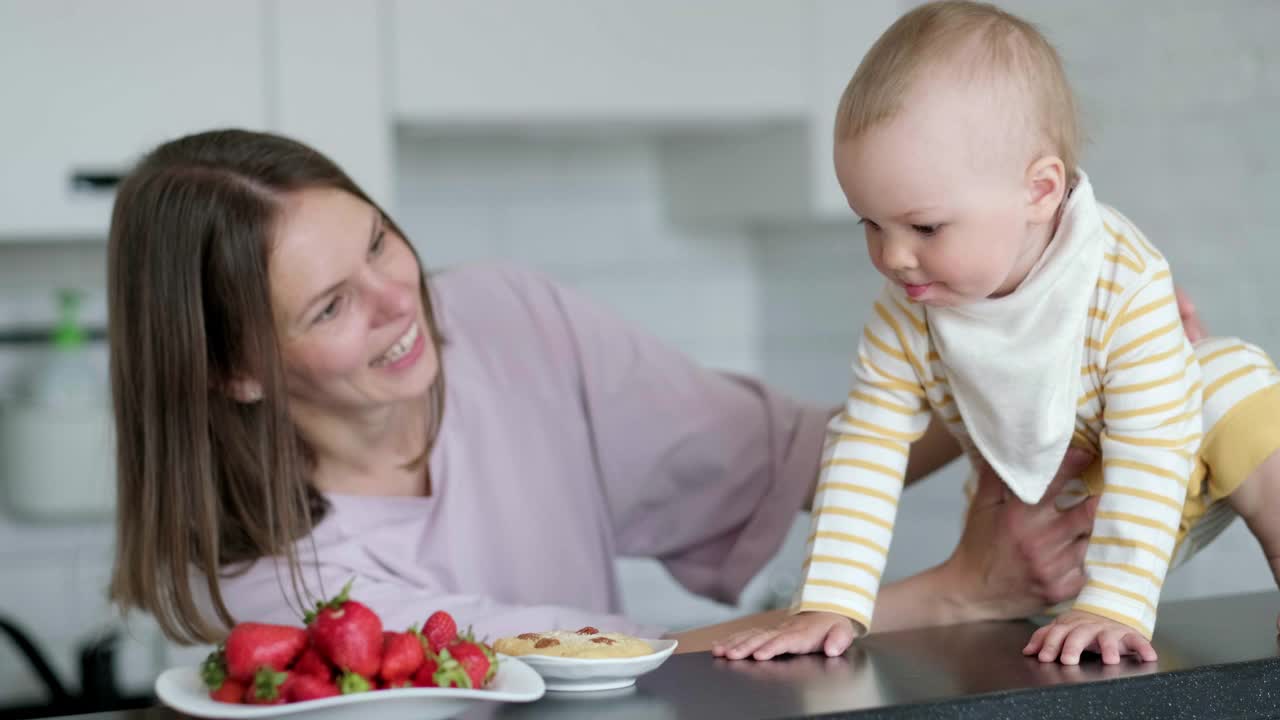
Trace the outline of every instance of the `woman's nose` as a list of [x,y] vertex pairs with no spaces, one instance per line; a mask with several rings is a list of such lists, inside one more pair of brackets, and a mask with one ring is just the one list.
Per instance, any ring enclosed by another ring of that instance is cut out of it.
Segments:
[[379,322],[398,319],[413,311],[415,298],[413,288],[393,281],[385,276],[373,274],[368,289],[374,310],[375,320]]

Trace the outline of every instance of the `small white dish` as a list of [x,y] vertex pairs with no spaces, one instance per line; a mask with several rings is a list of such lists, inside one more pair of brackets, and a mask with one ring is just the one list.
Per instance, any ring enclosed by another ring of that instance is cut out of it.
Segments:
[[541,676],[519,659],[500,655],[499,670],[488,687],[480,690],[455,688],[409,688],[373,691],[304,702],[265,706],[224,703],[212,700],[200,679],[198,667],[179,667],[166,670],[156,679],[155,692],[162,703],[185,715],[216,720],[244,720],[282,717],[304,713],[308,720],[368,720],[371,716],[383,720],[434,720],[456,716],[476,702],[531,702],[541,697],[546,690]]
[[576,692],[610,690],[634,686],[637,677],[658,668],[674,651],[679,643],[673,639],[644,639],[655,649],[654,653],[638,657],[597,659],[568,658],[527,654],[519,657],[544,678],[547,691]]

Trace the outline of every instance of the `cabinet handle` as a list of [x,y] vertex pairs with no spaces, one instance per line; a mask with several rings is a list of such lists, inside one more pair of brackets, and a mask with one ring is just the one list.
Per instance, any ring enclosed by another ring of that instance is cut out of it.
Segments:
[[125,173],[117,171],[97,170],[74,170],[71,175],[70,180],[71,189],[75,192],[82,193],[104,193],[113,191],[123,180]]

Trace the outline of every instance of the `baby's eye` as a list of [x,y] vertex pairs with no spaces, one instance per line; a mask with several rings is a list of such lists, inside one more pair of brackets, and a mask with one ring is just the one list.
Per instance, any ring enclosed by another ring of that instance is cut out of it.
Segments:
[[935,224],[931,225],[913,224],[912,229],[918,233],[925,236],[932,236],[936,234],[940,226]]
[[874,222],[866,219],[860,219],[859,224],[864,226],[869,229],[873,231],[879,231],[880,227]]

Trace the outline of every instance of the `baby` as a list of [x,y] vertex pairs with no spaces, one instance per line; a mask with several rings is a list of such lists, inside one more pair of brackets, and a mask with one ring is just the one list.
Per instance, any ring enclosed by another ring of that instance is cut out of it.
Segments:
[[1033,26],[990,5],[940,1],[918,7],[891,26],[866,55],[841,98],[835,132],[835,166],[850,206],[861,219],[872,263],[888,280],[863,332],[844,413],[830,422],[802,583],[786,623],[733,635],[716,652],[731,658],[767,659],[782,653],[843,653],[855,636],[868,631],[892,533],[909,445],[923,433],[933,412],[942,417],[974,462],[987,462],[1014,495],[1027,503],[1039,502],[1069,444],[1088,449],[1101,458],[1065,495],[1099,495],[1096,522],[1088,544],[1085,589],[1051,623],[1037,630],[1023,652],[1074,665],[1085,650],[1097,651],[1109,665],[1128,652],[1154,661],[1150,640],[1164,574],[1206,544],[1238,514],[1244,517],[1280,578],[1280,375],[1264,352],[1237,340],[1207,339],[1192,347],[1184,337],[1167,262],[1127,218],[1096,200],[1088,178],[1076,165],[1078,134],[1074,100],[1057,53]]

